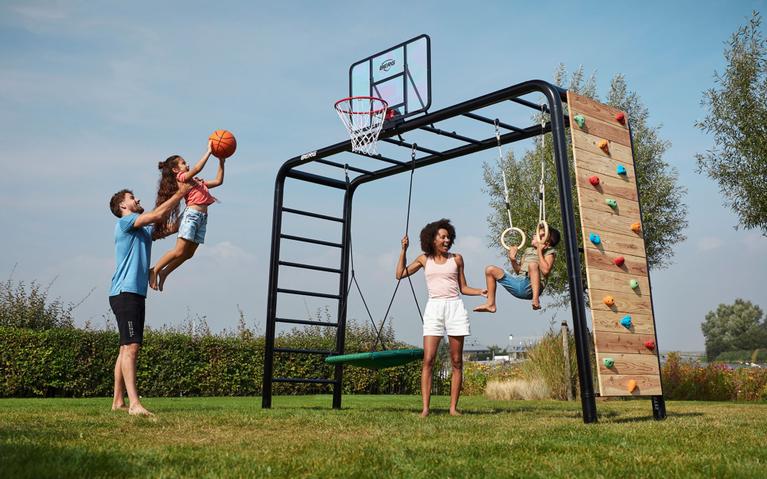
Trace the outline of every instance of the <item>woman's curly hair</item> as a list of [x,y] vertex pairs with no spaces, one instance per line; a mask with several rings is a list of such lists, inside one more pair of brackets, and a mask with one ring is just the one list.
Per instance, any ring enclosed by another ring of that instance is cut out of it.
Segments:
[[450,245],[453,246],[456,236],[456,231],[449,219],[444,218],[428,224],[420,231],[420,242],[422,251],[428,256],[434,256],[436,252],[434,246],[434,240],[439,230],[444,229],[448,232],[448,236],[450,240]]
[[[178,191],[178,186],[176,178],[176,173],[172,170],[178,166],[179,155],[172,155],[164,161],[158,163],[158,168],[161,173],[155,206],[157,207],[166,201]],[[155,225],[152,236],[153,240],[164,238],[177,230],[180,219],[180,204],[173,209]]]

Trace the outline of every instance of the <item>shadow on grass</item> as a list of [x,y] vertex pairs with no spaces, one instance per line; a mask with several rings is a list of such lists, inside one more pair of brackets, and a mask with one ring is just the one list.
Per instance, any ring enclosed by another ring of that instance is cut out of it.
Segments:
[[[623,417],[619,417],[621,414],[611,411],[604,414],[600,414],[600,417],[609,417],[611,423],[632,423],[649,422],[653,421],[662,422],[662,420],[656,420],[653,416],[650,410],[646,416]],[[667,412],[667,418],[701,417],[705,414],[698,412],[689,412],[683,413]]]
[[50,444],[18,444],[8,443],[12,438],[4,437],[0,446],[0,477],[12,478],[83,477],[128,477],[140,475],[142,471],[136,464],[131,463],[130,459],[123,454],[116,453],[99,453],[86,448],[57,446]]

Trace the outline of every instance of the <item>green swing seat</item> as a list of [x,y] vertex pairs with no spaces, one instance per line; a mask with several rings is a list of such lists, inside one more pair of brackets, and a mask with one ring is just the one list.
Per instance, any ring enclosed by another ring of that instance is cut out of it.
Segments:
[[358,353],[328,356],[324,361],[329,364],[339,364],[377,369],[399,366],[423,358],[423,349],[402,349],[400,350],[390,350]]

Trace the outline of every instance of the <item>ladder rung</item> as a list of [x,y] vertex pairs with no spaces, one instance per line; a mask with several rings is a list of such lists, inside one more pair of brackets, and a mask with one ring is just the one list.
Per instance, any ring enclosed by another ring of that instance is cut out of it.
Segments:
[[342,270],[340,269],[306,264],[298,263],[283,261],[279,261],[278,264],[284,266],[299,268],[321,271],[341,274]]
[[334,351],[323,350],[313,349],[304,349],[288,348],[276,347],[272,350],[275,352],[290,353],[306,354],[310,354],[329,355],[334,354]]
[[309,320],[303,320],[283,318],[275,318],[276,322],[296,324],[310,325],[321,326],[334,327],[338,327],[338,323]]
[[343,245],[339,243],[335,243],[326,241],[309,238],[302,237],[293,235],[281,234],[280,237],[285,239],[304,242],[334,247],[343,248]]
[[341,296],[337,294],[324,293],[307,291],[287,289],[283,288],[277,288],[277,293],[282,293],[307,296],[320,297],[334,299],[341,299]]
[[296,209],[292,208],[283,207],[282,209],[284,213],[285,212],[306,216],[311,217],[344,223],[344,219],[331,216],[310,212]]
[[272,379],[272,382],[289,383],[307,383],[330,384],[335,384],[338,382],[332,379],[318,378],[292,378],[276,377]]

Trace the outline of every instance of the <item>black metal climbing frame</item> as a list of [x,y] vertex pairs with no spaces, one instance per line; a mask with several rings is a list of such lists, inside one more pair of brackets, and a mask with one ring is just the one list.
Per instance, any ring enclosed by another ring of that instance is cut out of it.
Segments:
[[[351,152],[351,141],[345,141],[290,159],[283,164],[276,177],[273,214],[268,292],[266,338],[264,362],[262,408],[271,408],[273,383],[278,382],[333,384],[332,408],[341,408],[343,365],[335,365],[334,378],[295,378],[273,377],[275,354],[344,354],[348,280],[353,196],[357,188],[366,183],[496,147],[497,143],[494,133],[483,139],[476,139],[439,127],[441,122],[460,117],[491,125],[495,120],[481,115],[476,111],[504,102],[513,102],[538,112],[542,109],[551,116],[547,125],[536,124],[521,128],[500,120],[499,125],[506,132],[499,137],[502,145],[538,136],[551,130],[562,216],[562,223],[575,337],[583,418],[586,423],[597,422],[596,406],[589,352],[589,342],[584,295],[569,172],[566,135],[567,118],[563,108],[567,91],[541,80],[530,80],[424,115],[386,126],[378,140],[402,148],[403,156],[409,158],[413,148],[424,156],[411,161],[388,158],[381,155],[360,155],[381,162],[381,169],[368,170],[331,160],[337,154]],[[343,215],[339,218],[283,206],[285,182],[288,178],[344,190]],[[275,348],[276,323],[326,326],[337,329],[335,351]],[[338,301],[337,323],[283,318],[277,316],[277,299],[279,294],[287,294],[320,297]],[[282,288],[279,281],[280,266],[315,270],[339,274],[337,294],[331,294]],[[306,242],[342,250],[339,268],[330,268],[280,260],[280,247],[283,240]],[[336,243],[281,233],[284,214],[296,214],[339,223],[342,228],[341,243]],[[402,135],[415,129],[461,141],[459,146],[441,151],[403,141]],[[311,163],[347,170],[359,174],[349,182],[304,171],[299,168]],[[519,97],[533,93],[543,94],[547,102],[542,106]]]

